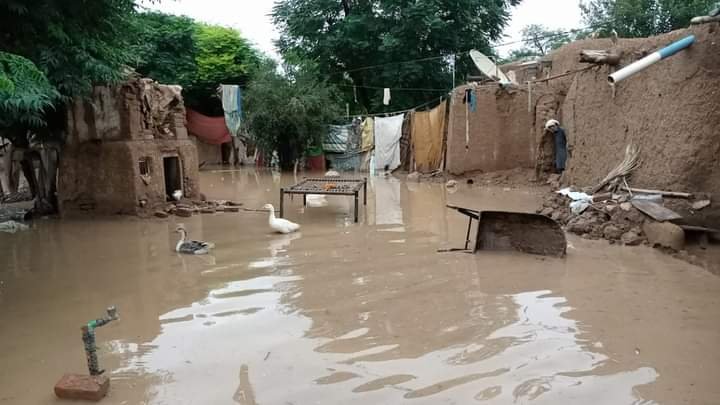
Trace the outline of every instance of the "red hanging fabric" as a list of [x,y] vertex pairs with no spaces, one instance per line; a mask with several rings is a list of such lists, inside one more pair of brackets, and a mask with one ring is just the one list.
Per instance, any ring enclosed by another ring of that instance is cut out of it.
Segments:
[[209,117],[186,107],[187,129],[190,134],[194,135],[204,142],[209,144],[218,145],[229,142],[231,142],[231,135],[227,127],[223,116],[217,117]]

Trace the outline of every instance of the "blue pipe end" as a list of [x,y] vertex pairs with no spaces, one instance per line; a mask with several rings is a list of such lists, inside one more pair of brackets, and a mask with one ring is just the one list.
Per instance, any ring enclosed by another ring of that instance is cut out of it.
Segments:
[[692,45],[695,41],[695,35],[690,35],[663,48],[658,51],[662,59],[672,56],[682,50]]

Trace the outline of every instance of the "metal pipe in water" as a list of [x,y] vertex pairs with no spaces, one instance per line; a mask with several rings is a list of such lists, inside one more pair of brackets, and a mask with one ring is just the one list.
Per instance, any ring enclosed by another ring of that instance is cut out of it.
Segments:
[[116,307],[112,306],[106,309],[107,316],[89,321],[87,324],[82,326],[82,338],[84,345],[88,365],[89,375],[101,375],[104,371],[99,368],[97,356],[97,350],[94,329],[103,326],[119,318]]

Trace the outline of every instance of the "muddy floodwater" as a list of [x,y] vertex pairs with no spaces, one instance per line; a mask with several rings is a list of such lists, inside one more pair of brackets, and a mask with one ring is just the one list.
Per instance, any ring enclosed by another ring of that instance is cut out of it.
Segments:
[[[286,217],[303,225],[300,234],[271,235],[264,212],[203,214],[188,218],[152,219],[40,220],[29,230],[14,235],[0,234],[0,404],[64,404],[53,396],[53,384],[66,372],[87,372],[79,327],[115,304],[121,319],[97,330],[100,364],[112,379],[108,404],[720,404],[720,277],[646,247],[616,247],[569,236],[568,257],[562,260],[511,253],[437,253],[437,249],[464,245],[466,219],[445,208],[446,203],[482,209],[533,211],[537,205],[539,191],[462,185],[452,194],[439,184],[407,184],[391,177],[371,179],[367,207],[362,207],[359,224],[353,223],[351,198],[328,197],[328,207],[303,209],[300,197],[286,204]],[[255,172],[218,170],[201,173],[202,189],[209,198],[239,200],[247,208],[259,208],[269,202],[278,205],[279,187],[293,183],[292,174],[281,178]],[[211,256],[181,256],[174,252],[176,224],[184,223],[192,238],[215,242],[216,248]]]

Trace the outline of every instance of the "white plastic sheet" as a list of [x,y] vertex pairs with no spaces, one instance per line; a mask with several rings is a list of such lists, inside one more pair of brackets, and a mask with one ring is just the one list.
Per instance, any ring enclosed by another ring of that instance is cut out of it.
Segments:
[[386,165],[390,171],[397,169],[401,164],[400,157],[400,141],[402,134],[402,127],[404,119],[404,114],[400,114],[392,117],[375,119],[375,168],[379,170],[384,170]]
[[590,206],[592,202],[592,196],[582,192],[575,192],[568,188],[560,190],[556,193],[566,196],[572,200],[573,200],[570,204],[571,212],[576,215],[580,214],[586,210]]

